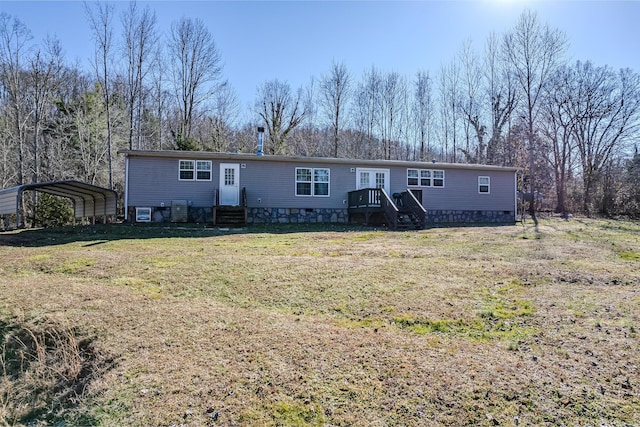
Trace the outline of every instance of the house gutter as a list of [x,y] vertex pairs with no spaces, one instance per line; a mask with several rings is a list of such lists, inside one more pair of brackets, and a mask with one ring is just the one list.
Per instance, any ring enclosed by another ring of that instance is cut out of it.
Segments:
[[117,152],[126,156],[172,158],[214,160],[235,162],[244,161],[256,161],[298,163],[333,164],[344,165],[363,166],[375,168],[387,168],[392,166],[422,168],[460,169],[465,170],[505,171],[518,172],[520,168],[499,166],[456,163],[408,161],[404,160],[368,160],[341,158],[270,155],[243,154],[199,151],[160,150],[121,150]]

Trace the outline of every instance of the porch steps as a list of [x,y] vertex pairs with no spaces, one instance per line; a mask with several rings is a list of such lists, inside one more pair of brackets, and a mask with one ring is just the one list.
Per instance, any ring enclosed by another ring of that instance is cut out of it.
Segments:
[[246,226],[247,222],[247,208],[243,206],[213,206],[213,225],[236,228]]
[[425,221],[423,217],[422,219],[411,211],[404,211],[400,210],[397,216],[396,230],[422,230],[425,226]]

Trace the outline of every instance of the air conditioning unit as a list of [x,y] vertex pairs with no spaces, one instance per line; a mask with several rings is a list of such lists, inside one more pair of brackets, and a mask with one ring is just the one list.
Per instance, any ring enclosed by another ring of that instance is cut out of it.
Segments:
[[187,222],[188,218],[188,204],[187,200],[171,200],[171,222]]

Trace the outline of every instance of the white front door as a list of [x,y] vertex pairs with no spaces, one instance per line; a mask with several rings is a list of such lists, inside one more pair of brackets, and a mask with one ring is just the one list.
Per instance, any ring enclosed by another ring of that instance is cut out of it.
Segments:
[[239,164],[228,164],[222,163],[220,167],[219,204],[223,206],[239,206],[239,173],[240,169]]
[[388,194],[390,182],[389,177],[390,172],[389,169],[369,169],[359,168],[356,170],[357,180],[357,184],[356,182],[357,189],[370,188],[383,188]]

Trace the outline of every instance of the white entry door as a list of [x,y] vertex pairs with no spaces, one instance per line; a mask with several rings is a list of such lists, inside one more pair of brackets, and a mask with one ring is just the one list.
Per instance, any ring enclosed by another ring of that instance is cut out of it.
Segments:
[[358,168],[356,172],[357,178],[357,189],[370,188],[383,188],[388,194],[390,182],[389,177],[390,172],[389,169],[372,169]]
[[240,169],[239,164],[226,164],[222,163],[220,167],[219,204],[223,206],[239,206],[239,192],[240,188],[239,181],[239,173]]

